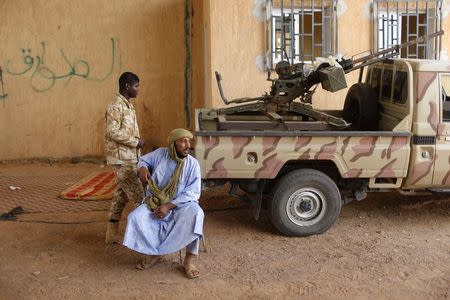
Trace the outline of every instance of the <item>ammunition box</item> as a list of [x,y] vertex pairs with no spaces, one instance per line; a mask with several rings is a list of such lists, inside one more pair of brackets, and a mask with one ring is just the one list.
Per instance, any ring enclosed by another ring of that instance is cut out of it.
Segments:
[[343,89],[347,87],[345,76],[343,69],[338,67],[331,66],[326,68],[319,70],[319,78],[321,82],[322,86],[322,88],[328,91],[333,92]]

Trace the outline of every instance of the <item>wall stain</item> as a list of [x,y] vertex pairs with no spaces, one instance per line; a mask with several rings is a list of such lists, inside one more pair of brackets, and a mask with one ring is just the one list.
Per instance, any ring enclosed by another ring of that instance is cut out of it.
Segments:
[[4,86],[3,75],[3,71],[0,65],[0,79],[1,89],[0,100],[1,100],[5,99],[8,95],[9,94],[5,93]]

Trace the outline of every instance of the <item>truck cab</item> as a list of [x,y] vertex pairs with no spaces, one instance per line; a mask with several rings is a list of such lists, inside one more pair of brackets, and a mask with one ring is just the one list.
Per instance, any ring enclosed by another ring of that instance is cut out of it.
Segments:
[[450,101],[449,95],[450,89],[450,62],[444,61],[404,59],[396,59],[370,66],[367,73],[366,81],[375,92],[379,105],[379,131],[411,131],[410,146],[410,153],[403,153],[409,160],[406,176],[402,179],[401,190],[421,190],[426,189],[435,191],[444,190],[450,188]]

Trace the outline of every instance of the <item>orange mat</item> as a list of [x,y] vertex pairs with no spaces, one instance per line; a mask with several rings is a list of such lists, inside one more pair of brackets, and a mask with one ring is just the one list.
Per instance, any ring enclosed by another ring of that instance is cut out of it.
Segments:
[[96,172],[84,178],[75,184],[64,190],[59,196],[59,197],[63,199],[78,200],[104,200],[111,199],[115,190],[116,186],[116,181],[115,177],[114,172],[110,171],[103,171],[101,172]]

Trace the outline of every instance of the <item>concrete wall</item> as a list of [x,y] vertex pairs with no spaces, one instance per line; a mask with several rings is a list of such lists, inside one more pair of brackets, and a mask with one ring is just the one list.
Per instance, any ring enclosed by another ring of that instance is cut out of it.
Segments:
[[[147,150],[164,144],[168,132],[175,127],[193,125],[193,109],[199,107],[218,107],[224,105],[218,94],[214,71],[222,72],[224,90],[227,97],[259,96],[270,88],[270,83],[265,80],[267,75],[258,68],[256,62],[265,52],[264,24],[256,15],[253,0],[79,0],[75,1],[49,0],[17,0],[13,1],[0,1],[1,16],[0,21],[0,65],[3,70],[4,89],[0,89],[0,160],[39,157],[57,158],[90,155],[103,155],[104,109],[117,90],[117,79],[123,71],[133,71],[141,77],[141,92],[136,102],[141,132],[148,142]],[[343,8],[339,17],[339,51],[349,56],[371,48],[371,31],[368,5],[370,0],[340,0]],[[332,94],[319,89],[313,100],[313,105],[320,108],[342,108],[346,90]],[[443,49],[450,50],[449,34],[443,38]],[[450,17],[444,18],[444,30],[450,33]],[[357,73],[347,77],[350,84],[356,81]]]
[[40,157],[68,157],[88,155],[103,155],[104,109],[117,91],[117,79],[123,71],[137,72],[141,79],[141,91],[136,103],[140,128],[150,147],[164,144],[168,131],[177,126],[185,126],[186,120],[185,107],[185,20],[185,0],[79,0],[75,1],[47,0],[32,1],[26,0],[0,1],[1,16],[0,21],[0,65],[3,70],[4,90],[0,90],[0,159],[10,159]]
[[449,56],[450,48],[450,14],[449,16],[450,10],[450,0],[445,0],[445,6],[444,4],[445,10],[443,22],[443,29],[445,33],[442,40],[442,49],[445,54],[445,58],[444,56],[443,59],[450,59],[450,54]]
[[[210,29],[208,37],[210,38],[210,63],[208,77],[214,79],[209,82],[210,89],[207,98],[210,106],[224,106],[218,92],[213,72],[218,69],[222,74],[225,93],[229,98],[249,96],[257,96],[270,89],[270,83],[265,81],[267,74],[259,70],[255,62],[258,55],[264,54],[264,24],[253,14],[254,4],[260,1],[244,0],[203,0],[209,3],[209,9],[205,9],[205,15],[209,14]],[[339,0],[338,11],[338,52],[344,54],[348,57],[371,49],[372,38],[371,17],[369,9],[370,0]],[[342,108],[347,89],[334,93],[323,91],[320,86],[313,98],[313,106],[324,109],[338,109]],[[445,31],[449,32],[443,37],[443,49],[450,50],[450,17],[446,17],[443,22]],[[347,81],[350,86],[358,80],[358,72],[354,72],[347,75]]]
[[225,94],[228,98],[233,98],[249,96],[260,96],[270,86],[266,79],[266,74],[256,67],[256,58],[260,55],[264,55],[264,23],[252,15],[253,1],[249,0],[244,1],[240,0],[207,0],[209,8],[204,10],[210,24],[207,27],[207,36],[210,42],[209,51],[209,68],[206,73],[209,78],[209,89],[207,89],[206,102],[208,107],[212,107],[225,106],[219,95],[215,78],[214,72],[219,70],[223,79],[223,86]]

